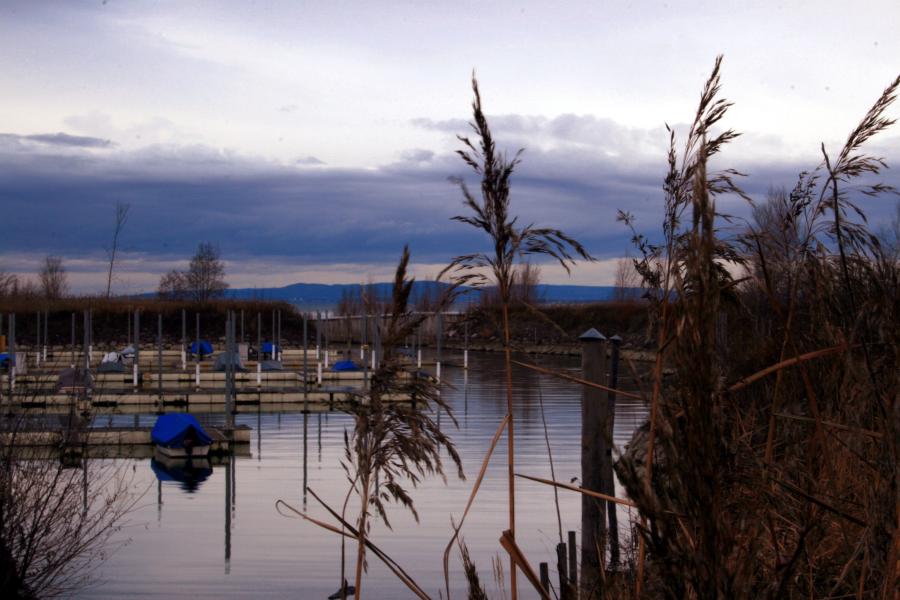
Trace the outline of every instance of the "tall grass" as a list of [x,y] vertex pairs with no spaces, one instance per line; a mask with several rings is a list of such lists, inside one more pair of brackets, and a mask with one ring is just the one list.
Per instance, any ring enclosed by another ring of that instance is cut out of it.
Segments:
[[[900,320],[900,267],[869,231],[858,198],[891,192],[889,187],[871,180],[886,166],[883,160],[863,153],[862,145],[894,123],[883,115],[895,98],[900,77],[885,90],[833,159],[822,147],[823,163],[800,176],[794,190],[757,214],[770,214],[734,237],[719,230],[729,222],[715,211],[716,196],[727,192],[744,196],[734,184],[735,171],[709,172],[709,159],[738,135],[729,130],[716,135],[713,129],[731,104],[719,98],[721,58],[717,60],[703,93],[683,150],[679,155],[672,135],[665,189],[664,244],[656,246],[637,233],[634,239],[643,256],[637,263],[646,284],[653,289],[651,315],[658,339],[646,460],[631,452],[618,461],[617,472],[641,516],[636,596],[679,598],[896,598],[898,593],[900,424]],[[676,377],[664,384],[660,373],[664,363],[673,366]],[[734,279],[735,265],[744,265],[746,276]]]
[[[459,187],[469,214],[454,217],[455,220],[473,227],[485,233],[493,251],[456,256],[444,272],[452,272],[456,284],[479,286],[495,284],[501,307],[507,407],[506,422],[508,462],[508,513],[509,533],[514,542],[516,529],[515,486],[515,431],[513,409],[509,310],[511,297],[517,283],[516,270],[519,260],[528,255],[545,255],[556,261],[567,271],[574,262],[574,257],[591,258],[583,246],[560,230],[519,225],[510,211],[511,178],[524,150],[520,150],[510,159],[498,151],[484,113],[477,81],[473,74],[472,83],[474,98],[472,105],[473,119],[470,125],[476,137],[475,142],[464,136],[458,136],[464,148],[456,152],[480,179],[480,194],[474,195],[463,178],[454,179]],[[513,599],[517,598],[516,565],[510,560],[510,592]]]

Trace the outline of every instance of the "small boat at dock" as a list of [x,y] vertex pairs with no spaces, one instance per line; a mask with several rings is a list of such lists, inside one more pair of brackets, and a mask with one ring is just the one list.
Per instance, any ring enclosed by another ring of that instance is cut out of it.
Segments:
[[151,439],[157,450],[162,455],[174,458],[189,457],[205,457],[209,452],[210,446],[213,441],[193,415],[182,413],[163,414],[158,418],[151,432]]

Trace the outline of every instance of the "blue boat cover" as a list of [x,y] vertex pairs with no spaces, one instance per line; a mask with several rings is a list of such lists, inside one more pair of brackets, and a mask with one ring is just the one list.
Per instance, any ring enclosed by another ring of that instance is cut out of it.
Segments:
[[351,360],[346,360],[342,361],[337,361],[332,367],[333,372],[349,371],[356,371],[360,370],[360,366],[355,363]]
[[271,354],[273,351],[273,347],[275,352],[282,350],[278,346],[272,342],[262,342],[262,352]]
[[188,434],[193,430],[195,441],[195,445],[200,446],[208,445],[213,441],[193,415],[182,413],[163,414],[158,418],[151,432],[151,439],[154,444],[175,448],[180,447]]
[[200,354],[205,355],[209,355],[213,353],[213,349],[211,343],[206,340],[199,340],[192,343],[190,347],[190,352],[193,354],[198,354],[198,349]]
[[0,365],[5,366],[3,367],[7,366],[7,364],[9,360],[9,354],[7,353],[0,353]]

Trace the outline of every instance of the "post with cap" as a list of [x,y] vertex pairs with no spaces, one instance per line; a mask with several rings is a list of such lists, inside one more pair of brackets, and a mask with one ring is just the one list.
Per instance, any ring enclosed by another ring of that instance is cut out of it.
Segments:
[[[603,466],[609,446],[607,435],[608,400],[606,393],[594,387],[582,386],[582,392],[581,487],[603,493]],[[601,564],[598,548],[602,551],[606,546],[605,533],[606,509],[604,501],[582,494],[581,588],[586,590],[597,589],[597,597],[603,597],[602,582],[599,571]],[[578,338],[582,344],[582,378],[593,383],[606,384],[606,337],[592,327]]]

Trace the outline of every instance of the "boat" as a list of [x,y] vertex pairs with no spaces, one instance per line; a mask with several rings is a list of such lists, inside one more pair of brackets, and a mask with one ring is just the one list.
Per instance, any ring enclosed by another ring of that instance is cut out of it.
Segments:
[[173,413],[162,415],[158,418],[151,432],[151,439],[157,450],[161,455],[174,458],[191,457],[202,457],[208,454],[212,440],[194,416],[186,413]]

